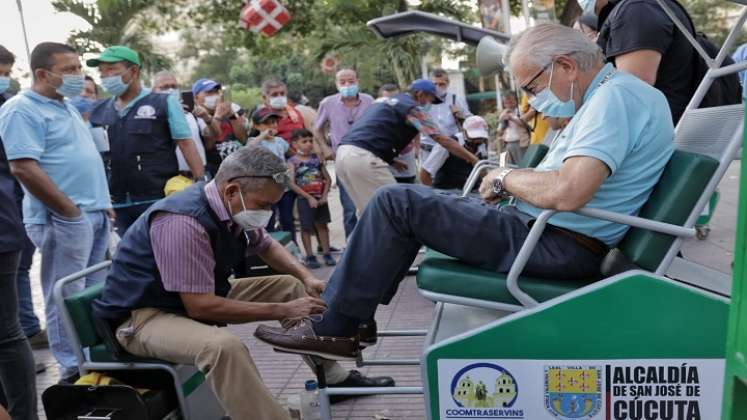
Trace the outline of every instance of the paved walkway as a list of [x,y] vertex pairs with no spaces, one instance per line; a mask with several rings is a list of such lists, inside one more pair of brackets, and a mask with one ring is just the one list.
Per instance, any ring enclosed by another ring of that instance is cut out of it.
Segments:
[[[734,232],[736,228],[736,210],[739,176],[739,162],[734,162],[720,186],[721,200],[711,224],[711,234],[705,241],[689,240],[682,249],[687,258],[725,273],[730,273],[733,256]],[[281,401],[301,391],[305,380],[313,378],[309,370],[296,356],[274,352],[267,346],[256,341],[252,336],[256,323],[231,327],[248,345],[267,385]],[[356,399],[333,406],[334,419],[425,419],[423,399],[418,396],[370,396]],[[391,305],[381,307],[377,313],[376,318],[381,329],[426,329],[432,319],[433,304],[417,294],[413,278],[407,278],[402,284],[398,293]],[[419,357],[423,338],[384,338],[375,346],[364,351],[365,358],[403,357],[408,358]],[[405,386],[420,386],[420,370],[415,367],[374,367],[361,369],[364,373],[375,375],[390,375],[396,378],[398,384]],[[37,376],[37,385],[40,398],[39,405],[42,416],[41,392],[60,378],[50,351],[35,351],[36,359],[48,365],[47,371]],[[331,210],[333,222],[331,226],[333,245],[339,248],[345,244],[341,224],[341,208],[334,190],[331,199]],[[43,304],[38,278],[38,258],[34,264],[32,275],[37,313],[43,315]],[[332,269],[324,268],[316,271],[321,279],[327,279]]]

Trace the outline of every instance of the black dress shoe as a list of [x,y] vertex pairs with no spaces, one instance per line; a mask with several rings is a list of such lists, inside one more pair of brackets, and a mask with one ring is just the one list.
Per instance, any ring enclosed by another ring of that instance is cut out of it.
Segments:
[[[333,388],[374,387],[392,387],[396,385],[394,379],[388,376],[370,377],[365,376],[357,370],[351,370],[347,378],[343,381],[336,384],[327,384],[328,388]],[[330,395],[330,401],[332,404],[350,399],[357,396],[351,395]]]
[[374,346],[377,342],[377,324],[375,320],[371,319],[371,320],[364,322],[359,325],[359,342],[362,347]]

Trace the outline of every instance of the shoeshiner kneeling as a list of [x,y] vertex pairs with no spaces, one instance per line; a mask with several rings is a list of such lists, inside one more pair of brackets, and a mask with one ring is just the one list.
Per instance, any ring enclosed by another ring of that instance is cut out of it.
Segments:
[[[517,84],[529,95],[532,106],[547,117],[572,118],[564,130],[551,146],[546,157],[536,169],[499,168],[485,175],[480,191],[483,200],[463,198],[421,186],[389,186],[379,189],[364,211],[322,296],[327,306],[320,322],[307,321],[291,329],[260,326],[254,335],[276,348],[301,354],[314,354],[336,359],[354,358],[358,351],[357,343],[344,340],[354,337],[360,322],[372,318],[379,303],[387,303],[423,245],[474,266],[503,273],[508,272],[529,232],[531,224],[544,208],[568,212],[586,206],[635,216],[651,193],[673,151],[673,124],[666,99],[661,92],[632,75],[615,70],[611,64],[605,64],[601,49],[581,33],[560,25],[544,24],[532,28],[513,39],[506,57]],[[627,226],[570,213],[560,213],[551,218],[524,270],[524,275],[558,280],[599,278],[600,261],[624,236]],[[510,195],[516,198],[516,204],[499,207],[491,204]]]
[[[274,398],[265,386],[245,344],[226,328],[219,328],[225,324],[277,320],[286,328],[303,318],[323,311],[326,305],[319,297],[325,286],[281,245],[270,237],[265,230],[273,204],[280,199],[287,185],[287,167],[281,159],[263,147],[244,147],[224,160],[212,182],[194,184],[183,191],[156,202],[126,233],[119,245],[101,297],[93,303],[94,316],[107,321],[116,334],[116,341],[128,352],[137,356],[157,358],[175,363],[194,365],[205,373],[207,381],[231,419],[288,419],[288,413]],[[356,371],[348,372],[335,362],[325,361],[324,367],[329,383],[338,386],[393,386],[392,378],[366,378]],[[256,254],[277,271],[289,275],[228,279],[249,254]]]

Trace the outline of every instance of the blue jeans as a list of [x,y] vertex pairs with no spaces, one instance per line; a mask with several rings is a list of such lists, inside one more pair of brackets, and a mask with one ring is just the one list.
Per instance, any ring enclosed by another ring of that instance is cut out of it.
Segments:
[[32,265],[34,255],[36,248],[27,235],[24,239],[24,247],[22,250],[17,275],[18,308],[20,324],[25,336],[30,338],[40,333],[41,329],[40,322],[34,311],[29,271]]
[[[514,207],[497,208],[476,199],[460,197],[454,194],[418,185],[397,184],[380,188],[363,213],[339,263],[331,276],[323,296],[329,310],[362,321],[372,318],[379,303],[388,304],[414,261],[422,245],[458,259],[468,264],[497,272],[507,273],[528,234],[532,217],[520,212]],[[545,230],[526,266],[523,275],[556,279],[597,278],[602,257],[581,246],[569,235],[553,230]]]
[[16,277],[21,251],[0,253],[0,395],[0,400],[5,400],[5,404],[13,420],[37,420],[37,412],[35,367],[32,351],[18,321],[18,312],[16,288]]
[[355,204],[345,190],[338,177],[336,182],[339,191],[341,204],[343,209],[343,218],[344,230],[346,239],[350,237],[358,221],[356,214]]
[[[41,278],[46,307],[47,333],[51,351],[61,366],[60,374],[64,378],[77,373],[77,360],[70,344],[52,294],[54,285],[59,279],[105,260],[108,245],[110,225],[106,212],[102,211],[84,212],[79,218],[73,219],[64,218],[50,213],[47,224],[26,225],[28,236],[41,252]],[[66,294],[71,294],[79,291],[104,279],[107,271],[103,270],[89,276],[83,281],[75,281],[66,288]]]

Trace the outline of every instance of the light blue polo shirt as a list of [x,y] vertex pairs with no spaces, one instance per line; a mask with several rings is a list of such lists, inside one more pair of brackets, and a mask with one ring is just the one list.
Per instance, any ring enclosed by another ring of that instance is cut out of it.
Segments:
[[[171,135],[173,140],[179,140],[192,139],[192,133],[187,122],[181,105],[177,95],[168,94],[167,105],[167,110],[168,122]],[[146,88],[142,88],[139,94],[123,108],[118,110],[120,118],[124,117],[133,106],[140,100],[151,93],[151,89]]]
[[[610,174],[586,206],[629,215],[637,215],[659,178],[673,151],[673,125],[668,103],[661,92],[632,75],[617,70],[601,87],[600,82],[615,68],[608,63],[596,76],[584,96],[582,105],[563,132],[550,147],[547,155],[535,171],[557,171],[566,159],[578,156],[586,156],[598,159],[605,163],[610,170]],[[599,239],[612,248],[621,240],[629,226],[569,213],[558,213],[549,220],[551,224],[578,232]],[[522,201],[517,204],[520,210],[536,217],[542,210]]]
[[[89,129],[77,110],[67,100],[63,102],[45,97],[31,90],[25,90],[6,102],[0,110],[0,132],[8,159],[12,160],[28,158],[38,161],[41,168],[51,179],[60,191],[84,211],[94,211],[111,208],[110,197],[102,159],[96,148]],[[27,191],[23,204],[24,224],[46,224],[48,212],[45,206]]]

